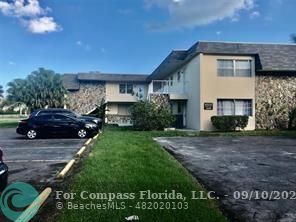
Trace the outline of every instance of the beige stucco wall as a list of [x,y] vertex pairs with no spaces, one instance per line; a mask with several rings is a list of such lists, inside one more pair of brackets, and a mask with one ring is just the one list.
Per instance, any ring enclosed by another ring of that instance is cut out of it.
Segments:
[[141,99],[137,94],[138,92],[138,95],[140,94],[139,89],[140,87],[142,90],[141,95],[142,93],[142,99],[145,99],[147,98],[147,96],[148,84],[140,84],[134,83],[133,85],[134,91],[134,95],[128,94],[120,94],[119,91],[119,84],[121,83],[115,82],[107,82],[106,85],[106,102],[136,102],[140,100],[142,100]]
[[[108,102],[106,110],[107,108],[106,114],[119,115],[130,115],[130,110],[129,110],[133,104],[134,103],[109,103]],[[120,108],[118,107],[121,106]],[[121,112],[123,113],[120,113]]]
[[108,103],[106,107],[106,114],[118,114],[118,104],[116,103]]
[[[131,125],[131,121],[130,110],[129,110],[133,103],[108,103],[106,109],[107,109],[106,113],[106,117],[105,122],[109,124],[118,124],[119,126],[126,125]],[[123,107],[119,108],[120,105],[123,105]],[[123,113],[120,113],[121,112]]]
[[[214,129],[211,122],[211,117],[217,115],[217,99],[252,99],[253,107],[253,116],[249,118],[249,123],[246,130],[255,130],[255,69],[254,64],[255,62],[253,57],[245,56],[229,56],[207,55],[200,55],[201,62],[200,85],[201,94],[200,95],[201,100],[200,107],[201,118],[200,129],[201,130],[209,131]],[[226,77],[218,76],[217,69],[217,59],[231,59],[248,60],[252,60],[253,64],[252,77]],[[204,110],[204,103],[213,103],[214,107],[212,111]]]
[[200,62],[201,56],[197,56],[189,62],[186,67],[184,76],[188,86],[187,89],[187,93],[188,97],[186,111],[186,122],[187,128],[191,129],[200,130],[200,108],[201,104],[200,99]]

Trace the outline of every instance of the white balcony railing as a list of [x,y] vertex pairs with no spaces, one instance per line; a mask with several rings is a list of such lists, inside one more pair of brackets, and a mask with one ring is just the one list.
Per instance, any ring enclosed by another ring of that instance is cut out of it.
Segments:
[[172,94],[170,93],[179,94],[185,94],[187,93],[186,89],[187,85],[188,85],[186,81],[167,80],[152,80],[152,81],[149,86],[149,93],[158,94]]

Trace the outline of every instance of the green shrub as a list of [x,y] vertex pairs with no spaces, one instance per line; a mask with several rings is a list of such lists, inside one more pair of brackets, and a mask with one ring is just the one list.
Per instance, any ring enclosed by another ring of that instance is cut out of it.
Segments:
[[212,116],[211,119],[213,125],[217,130],[224,131],[235,131],[238,129],[245,129],[248,124],[249,117],[247,116]]
[[296,106],[289,114],[289,122],[288,126],[289,124],[288,128],[292,130],[296,130]]
[[148,131],[151,130],[163,130],[163,129],[171,126],[175,120],[175,117],[173,116],[168,108],[162,106],[158,106],[154,103],[150,102],[144,102],[142,101],[135,104],[131,107],[131,115],[134,128],[138,130]]

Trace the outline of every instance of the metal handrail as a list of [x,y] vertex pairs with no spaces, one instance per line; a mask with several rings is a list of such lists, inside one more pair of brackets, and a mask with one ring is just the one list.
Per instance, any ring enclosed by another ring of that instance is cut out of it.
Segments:
[[186,87],[188,82],[187,81],[169,80],[152,80],[151,85],[152,88],[151,89],[150,93],[168,94],[171,93],[186,93]]

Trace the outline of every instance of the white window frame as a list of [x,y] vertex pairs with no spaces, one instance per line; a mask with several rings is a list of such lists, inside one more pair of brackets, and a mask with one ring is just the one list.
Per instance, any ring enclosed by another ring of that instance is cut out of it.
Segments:
[[[129,95],[133,94],[133,92],[129,93],[128,92],[128,85],[132,85],[132,92],[134,88],[134,85],[131,83],[119,83],[119,94],[131,94]],[[120,85],[125,85],[125,92],[124,93],[120,92]]]
[[[219,77],[242,77],[249,78],[253,76],[253,60],[251,59],[217,59],[217,72]],[[233,63],[233,75],[231,76],[225,76],[220,74],[219,71],[219,61],[232,61]],[[238,61],[246,61],[250,62],[250,75],[248,76],[237,76],[236,71],[237,71],[236,66],[236,62],[240,62]]]
[[[235,117],[236,115],[236,101],[250,101],[251,103],[251,115],[247,115],[250,117],[253,117],[254,115],[253,99],[223,99],[219,98],[218,100],[217,98],[217,115],[219,116],[223,116],[225,115],[220,115],[219,112],[219,101],[232,101],[234,104],[234,109],[233,111]],[[225,116],[227,116],[226,114]]]

